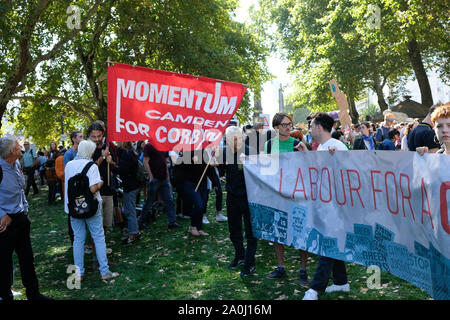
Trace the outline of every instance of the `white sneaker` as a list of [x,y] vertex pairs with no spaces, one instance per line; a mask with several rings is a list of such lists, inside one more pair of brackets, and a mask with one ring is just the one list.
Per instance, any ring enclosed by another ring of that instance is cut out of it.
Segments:
[[203,216],[203,221],[202,219],[203,224],[209,224],[210,223],[206,216]]
[[229,219],[221,213],[216,216],[216,221],[219,222],[225,222]]
[[338,292],[349,292],[350,290],[349,283],[342,285],[336,285],[334,284],[326,288],[325,292],[327,293]]
[[310,289],[306,291],[304,296],[302,300],[318,300],[318,295],[317,291],[314,290],[314,289]]
[[12,293],[14,298],[20,297],[22,294],[21,292],[16,292],[12,290],[11,291]]

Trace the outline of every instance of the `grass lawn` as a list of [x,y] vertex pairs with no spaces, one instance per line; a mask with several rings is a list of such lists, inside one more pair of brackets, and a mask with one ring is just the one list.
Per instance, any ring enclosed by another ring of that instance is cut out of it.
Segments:
[[[107,246],[114,251],[108,257],[110,270],[121,273],[119,277],[107,283],[101,281],[98,270],[92,266],[92,254],[85,255],[86,278],[81,284],[81,289],[68,289],[67,280],[69,276],[67,269],[73,262],[72,250],[67,232],[67,217],[63,210],[62,201],[58,200],[57,205],[47,206],[47,187],[42,187],[38,196],[29,196],[32,244],[35,257],[35,265],[42,293],[56,299],[87,300],[169,299],[250,300],[301,300],[306,289],[298,285],[299,252],[292,248],[286,248],[285,261],[287,276],[281,280],[270,280],[265,278],[276,266],[274,250],[267,241],[259,241],[256,256],[256,273],[244,279],[239,278],[239,270],[234,271],[226,268],[233,257],[234,251],[230,241],[226,222],[219,223],[215,222],[215,192],[211,192],[208,207],[208,216],[211,223],[203,229],[210,234],[209,237],[195,238],[188,233],[189,220],[179,220],[183,228],[168,231],[166,227],[167,220],[164,214],[160,215],[137,243],[131,246],[121,246],[121,231],[117,226],[106,235]],[[350,293],[320,294],[319,299],[359,300],[382,299],[396,300],[409,299],[431,299],[428,294],[407,282],[385,272],[381,272],[381,289],[367,289],[367,279],[371,274],[367,273],[367,268],[359,265],[347,264],[348,277],[351,289]],[[25,291],[21,283],[19,266],[15,255],[15,278],[13,289],[23,293],[19,299],[25,299]],[[308,273],[311,280],[317,264],[317,256],[309,255]]]

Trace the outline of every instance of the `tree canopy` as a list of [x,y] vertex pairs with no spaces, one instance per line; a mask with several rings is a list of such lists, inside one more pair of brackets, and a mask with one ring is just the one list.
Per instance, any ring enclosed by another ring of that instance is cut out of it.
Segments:
[[443,79],[448,80],[448,57],[450,50],[448,40],[448,19],[449,5],[448,1],[440,0],[434,2],[393,0],[259,0],[260,8],[255,15],[260,25],[274,26],[276,31],[271,40],[285,52],[285,56],[291,63],[291,71],[296,74],[294,94],[290,98],[296,108],[306,107],[314,111],[329,111],[337,109],[336,104],[332,98],[328,84],[330,80],[336,79],[348,97],[351,117],[355,123],[359,118],[355,108],[354,101],[362,96],[370,87],[377,95],[381,112],[389,107],[382,90],[387,83],[394,92],[403,85],[405,78],[414,75],[418,81],[422,96],[422,103],[427,106],[433,103],[426,71],[436,68]]
[[[30,41],[24,45],[32,61],[39,60],[16,86],[6,103],[12,100],[20,101],[19,106],[7,113],[8,119],[13,120],[17,128],[43,142],[60,135],[59,114],[63,113],[66,128],[81,126],[98,118],[106,122],[107,90],[107,60],[117,62],[249,84],[249,89],[255,93],[260,92],[262,84],[270,77],[265,65],[268,50],[246,25],[233,20],[232,15],[237,6],[237,0],[192,1],[174,0],[145,1],[137,0],[72,1],[71,4],[79,7],[81,28],[48,59],[32,58],[49,49],[56,40],[73,31],[68,28],[68,20],[74,14],[66,8],[70,5],[66,2],[48,3],[44,1],[20,1],[8,3],[0,8],[5,14],[0,26],[0,50],[9,53],[0,65],[0,90],[8,91],[11,86],[8,75],[13,72],[21,59],[20,46],[23,36],[23,23],[36,14],[36,23],[30,27]],[[248,119],[252,111],[247,93],[237,113],[241,121]],[[8,35],[2,32],[9,29]]]

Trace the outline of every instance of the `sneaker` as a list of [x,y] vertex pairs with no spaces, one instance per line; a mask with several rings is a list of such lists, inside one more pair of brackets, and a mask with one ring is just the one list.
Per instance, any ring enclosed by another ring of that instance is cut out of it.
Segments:
[[182,219],[186,219],[187,220],[191,219],[191,217],[186,215],[180,214],[179,213],[179,217]]
[[181,228],[182,226],[176,222],[175,222],[168,224],[168,228],[171,229],[177,228]]
[[286,273],[285,268],[277,267],[274,271],[267,276],[268,279],[274,279],[284,277]]
[[119,273],[115,272],[113,272],[109,271],[109,272],[102,276],[101,275],[101,280],[107,281],[117,277],[119,276]]
[[202,222],[204,224],[209,224],[210,223],[206,216],[204,214]]
[[244,266],[244,267],[240,274],[240,277],[244,277],[248,276],[256,271],[256,270],[255,266]]
[[86,254],[91,254],[92,253],[92,249],[91,249],[87,247],[85,247],[84,252]]
[[349,283],[342,285],[336,285],[334,284],[326,288],[325,292],[327,293],[338,292],[349,292],[350,290]]
[[128,237],[122,241],[122,245],[130,245],[136,242],[138,238],[132,238]]
[[244,259],[240,259],[236,258],[229,264],[228,268],[233,269],[235,269],[240,266],[244,266],[245,261]]
[[299,274],[299,280],[300,286],[304,287],[308,287],[309,285],[308,277],[307,272],[305,269],[300,269]]
[[12,293],[14,298],[20,297],[22,294],[21,292],[18,292],[11,290]]
[[227,217],[220,213],[220,215],[219,213],[216,217],[216,221],[219,222],[225,222],[229,219]]
[[318,295],[317,291],[314,290],[314,289],[310,289],[306,291],[304,296],[302,300],[318,300]]

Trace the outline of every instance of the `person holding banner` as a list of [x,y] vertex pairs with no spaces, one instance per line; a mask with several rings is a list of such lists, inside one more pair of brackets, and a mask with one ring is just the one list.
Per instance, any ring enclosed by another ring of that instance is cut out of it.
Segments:
[[434,153],[438,151],[439,147],[439,143],[436,142],[435,137],[435,133],[433,130],[433,123],[431,119],[431,116],[435,109],[441,105],[440,102],[439,104],[431,106],[427,115],[423,120],[423,121],[419,123],[415,129],[410,132],[407,139],[408,147],[409,151],[416,151],[416,147],[422,147],[426,146],[429,153]]
[[[255,272],[255,255],[257,247],[257,240],[253,235],[244,175],[241,157],[250,154],[251,147],[244,143],[244,138],[240,129],[235,126],[230,126],[225,131],[226,145],[223,149],[223,164],[225,168],[226,182],[228,223],[230,238],[235,250],[235,259],[230,263],[229,268],[234,269],[243,265],[243,268],[240,274],[241,277],[245,277]],[[247,240],[247,248],[245,249],[243,244],[242,223],[244,221],[245,236]],[[253,149],[255,155],[258,151]]]
[[[96,144],[96,148],[92,157],[93,161],[97,164],[101,177],[104,182],[100,190],[100,194],[102,199],[102,208],[103,226],[105,230],[112,229],[113,225],[113,213],[114,203],[113,198],[114,192],[112,186],[112,181],[111,170],[109,168],[111,164],[107,164],[106,158],[110,155],[112,155],[112,160],[115,164],[117,160],[115,152],[110,152],[110,146],[114,144],[107,144],[105,141],[105,127],[103,121],[97,120],[91,124],[87,131],[88,139]],[[95,260],[95,246],[94,242],[92,247]],[[107,248],[107,254],[109,254],[113,251],[109,248]]]
[[[307,150],[306,145],[290,136],[291,129],[293,128],[293,122],[291,117],[286,113],[281,112],[274,115],[272,122],[272,126],[277,131],[277,136],[272,139],[267,141],[264,149],[266,154],[288,152],[303,150]],[[278,265],[276,269],[266,277],[269,279],[274,279],[283,277],[286,273],[284,265],[284,244],[274,243],[275,252]],[[307,251],[300,250],[301,266],[299,273],[299,282],[301,286],[307,286],[309,283],[306,269],[308,253]]]
[[124,210],[124,215],[126,216],[128,229],[127,236],[122,242],[122,244],[127,245],[133,244],[140,238],[141,234],[138,230],[138,224],[136,214],[136,200],[140,187],[138,180],[136,179],[136,175],[138,168],[138,158],[136,153],[134,150],[131,142],[118,142],[118,149],[119,165],[112,165],[112,159],[110,154],[107,158],[106,161],[111,164],[111,169],[117,174],[119,174],[122,181],[123,195],[122,199]]
[[206,177],[210,177],[212,179],[213,172],[213,167],[210,166],[210,159],[208,154],[202,150],[197,150],[193,151],[186,151],[183,157],[187,157],[188,163],[185,162],[183,167],[184,171],[183,194],[183,207],[190,207],[191,216],[189,232],[194,236],[208,236],[210,235],[202,230],[203,223],[202,221],[204,209],[206,205],[207,191],[207,181]]
[[[303,300],[318,300],[318,292],[336,292],[338,291],[349,292],[350,288],[347,279],[347,275],[345,265],[343,261],[330,258],[323,256],[319,256],[319,261],[310,288],[304,295]],[[319,142],[319,145],[317,151],[328,151],[332,154],[334,154],[335,150],[344,151],[348,151],[348,148],[342,142],[331,137],[331,131],[334,121],[332,117],[323,112],[315,114],[311,123],[311,132],[313,140]],[[327,287],[331,272],[333,272],[333,286]]]
[[147,143],[144,148],[144,153],[143,162],[144,168],[149,177],[147,184],[147,198],[144,204],[139,222],[142,230],[146,228],[145,222],[147,221],[148,213],[159,191],[161,195],[168,220],[168,229],[179,228],[182,226],[176,222],[176,216],[174,199],[166,160],[167,152],[162,152],[156,149],[151,143]]
[[103,142],[103,140],[105,133],[105,129],[101,122],[96,121],[88,128],[87,133],[88,138],[96,144],[96,148],[93,156],[93,160],[98,166],[102,180],[105,182],[100,191],[102,199],[103,211],[103,224],[106,229],[111,229],[113,226],[113,191],[111,183],[111,169],[108,170],[108,165],[106,159],[109,155],[112,155],[112,159],[115,164],[117,161],[115,154],[111,153],[107,144]]
[[[450,155],[450,102],[442,106],[435,109],[431,115],[431,119],[434,125],[435,136],[441,145],[442,145],[441,149],[436,152],[438,153]],[[429,152],[429,148],[426,146],[421,147],[417,147],[416,150],[420,155]]]

